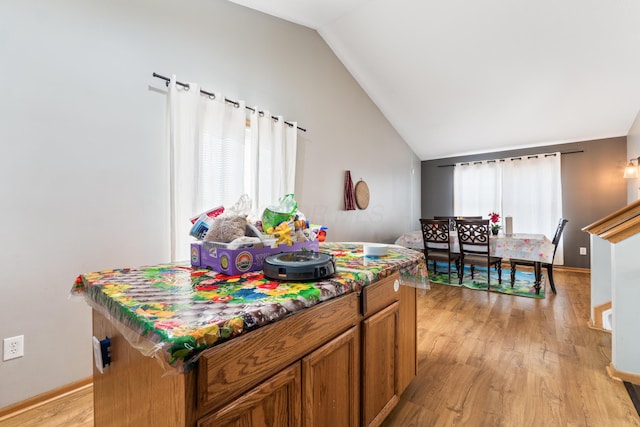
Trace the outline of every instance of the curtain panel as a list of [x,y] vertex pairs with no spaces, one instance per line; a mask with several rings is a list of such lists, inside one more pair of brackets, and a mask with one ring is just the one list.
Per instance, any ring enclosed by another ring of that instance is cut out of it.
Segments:
[[501,166],[500,162],[494,161],[482,161],[484,162],[457,163],[454,168],[454,214],[457,216],[476,216],[480,215],[486,217],[491,211],[500,212],[500,205],[502,197],[501,175]]
[[196,156],[196,141],[198,137],[198,123],[199,87],[195,84],[190,84],[190,90],[177,86],[173,75],[168,86],[168,133],[170,156],[170,219],[171,261],[183,259],[183,250],[178,253],[177,249],[187,245],[189,233],[189,222],[184,220],[194,214],[194,190],[196,186],[196,172],[193,166],[193,160]]
[[[555,233],[559,220],[562,216],[561,157],[560,153],[536,155],[504,160],[502,168],[503,180],[502,190],[503,194],[501,211],[506,216],[513,216],[513,233],[541,233],[552,239]],[[560,265],[564,264],[562,243],[561,239],[556,252],[555,263]]]
[[189,82],[189,90],[176,84],[176,76],[172,75],[168,87],[168,135],[170,154],[170,181],[171,261],[189,260],[190,243],[195,240],[190,236],[191,218],[207,210],[219,206],[230,207],[245,193],[252,199],[251,216],[258,218],[266,206],[276,203],[279,198],[295,191],[296,152],[297,144],[297,124],[287,125],[283,117],[272,118],[268,110],[261,114],[258,106],[249,114],[244,101],[238,101],[238,105],[226,102],[223,94],[215,92],[215,97],[201,95],[199,84]]
[[292,121],[292,126],[286,124],[283,116],[277,116],[275,121],[268,110],[261,112],[256,106],[249,114],[249,126],[247,132],[247,154],[245,159],[246,171],[246,192],[252,199],[255,212],[259,214],[268,206],[274,204],[280,198],[287,194],[295,194],[295,181],[297,146],[297,123]]
[[243,191],[244,163],[245,113],[244,103],[240,102],[238,107],[226,102],[223,94],[216,93],[214,98],[201,95],[199,85],[195,83],[189,83],[189,90],[177,85],[175,75],[172,75],[168,88],[170,159],[171,249],[171,261],[180,261],[189,259],[189,249],[192,238],[189,233],[191,228],[191,218],[215,206],[233,204]]
[[[561,153],[550,153],[533,156],[525,156],[517,158],[455,164],[454,172],[454,216],[468,216],[481,215],[486,218],[490,212],[498,212],[503,220],[505,216],[513,217],[513,233],[544,234],[551,239],[554,235],[558,222],[562,215]],[[555,258],[555,264],[564,264],[563,257],[562,241],[559,242]]]

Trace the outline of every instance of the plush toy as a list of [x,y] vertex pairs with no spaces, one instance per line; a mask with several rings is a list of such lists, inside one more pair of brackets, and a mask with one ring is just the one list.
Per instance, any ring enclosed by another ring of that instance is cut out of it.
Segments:
[[204,238],[205,241],[211,241],[215,242],[228,243],[238,238],[245,236],[245,232],[247,225],[247,220],[246,215],[224,215],[224,214],[215,218]]

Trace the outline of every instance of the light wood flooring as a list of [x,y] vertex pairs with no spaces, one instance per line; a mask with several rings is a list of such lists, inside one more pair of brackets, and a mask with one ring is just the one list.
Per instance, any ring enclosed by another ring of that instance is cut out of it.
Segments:
[[611,358],[611,334],[588,328],[590,308],[590,284],[589,274],[556,270],[553,277],[559,294],[553,296],[547,284],[547,296],[539,300],[434,284],[425,297],[419,299],[418,350],[419,368],[418,375],[403,394],[399,404],[385,421],[384,426],[640,426],[640,419],[622,382],[611,379],[604,370]]
[[74,391],[66,394],[59,398],[46,401],[35,407],[20,411],[12,416],[0,417],[0,427],[91,427],[94,425],[93,420],[93,390],[90,384]]
[[[589,275],[584,273],[556,271],[555,276],[558,295],[547,294],[544,301],[435,284],[431,290],[418,300],[418,342],[419,372],[383,426],[610,426],[640,426],[640,419],[622,383],[608,377],[604,367],[610,363],[611,335],[588,328],[589,310]],[[62,426],[69,427],[92,426],[92,391],[90,386],[65,397],[0,421],[1,427]]]

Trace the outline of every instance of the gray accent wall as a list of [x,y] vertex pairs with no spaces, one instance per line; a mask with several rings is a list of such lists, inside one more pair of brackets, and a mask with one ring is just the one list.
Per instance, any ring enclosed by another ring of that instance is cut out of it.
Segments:
[[[422,162],[422,181],[421,216],[427,218],[436,215],[453,215],[453,167],[447,166],[460,162],[479,160],[496,159],[559,151],[565,153],[576,151],[582,152],[562,155],[561,163],[563,203],[563,216],[569,220],[563,235],[565,267],[590,268],[589,250],[590,246],[588,233],[582,232],[582,228],[618,209],[627,204],[627,183],[623,176],[627,147],[626,136],[611,138],[498,152],[425,161]],[[579,255],[579,247],[587,247],[587,255]]]

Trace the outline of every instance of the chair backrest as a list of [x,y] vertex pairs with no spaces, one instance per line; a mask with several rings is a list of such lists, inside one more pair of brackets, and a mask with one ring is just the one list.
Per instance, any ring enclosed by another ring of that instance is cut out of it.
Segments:
[[552,242],[554,246],[554,257],[555,259],[555,255],[557,248],[557,247],[560,241],[562,233],[566,224],[568,220],[564,218],[561,218],[556,229],[555,235],[554,236]]
[[487,255],[488,256],[490,252],[489,227],[489,219],[481,219],[479,220],[457,220],[456,222],[458,238],[461,254]]
[[449,221],[449,225],[450,231],[455,231],[455,222],[457,219],[457,217],[455,216],[434,216],[433,219],[436,220],[447,220]]
[[455,219],[458,217],[452,216],[434,216],[433,219],[436,220],[446,220]]
[[420,220],[425,252],[425,256],[428,256],[428,251],[450,252],[450,224],[448,219],[439,220],[425,219],[420,219]]

